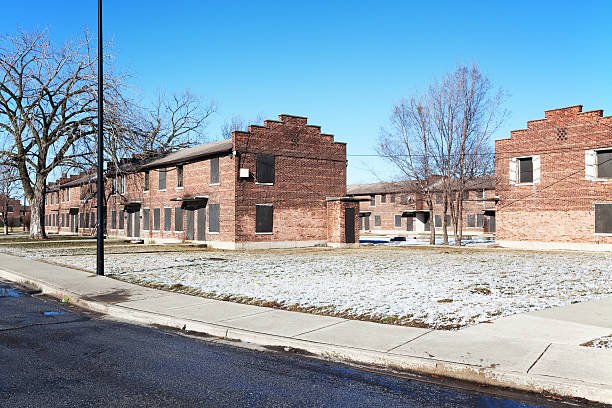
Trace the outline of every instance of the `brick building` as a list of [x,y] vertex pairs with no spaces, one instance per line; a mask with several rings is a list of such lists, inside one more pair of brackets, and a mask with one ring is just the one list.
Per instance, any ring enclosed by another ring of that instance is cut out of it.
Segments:
[[[428,235],[431,225],[427,203],[415,182],[408,182],[364,184],[349,186],[347,195],[355,197],[369,197],[368,201],[362,201],[360,205],[360,230],[367,233],[416,236],[422,234]],[[464,207],[463,228],[464,236],[485,234],[495,232],[495,201],[494,180],[490,177],[483,177],[469,183],[463,202]],[[442,228],[443,201],[441,192],[435,192],[434,197],[434,218],[433,222],[436,228]],[[450,212],[447,223],[451,231]]]
[[0,213],[3,213],[0,217],[0,223],[4,228],[3,221],[6,219],[9,227],[17,227],[22,226],[23,220],[25,215],[24,213],[25,207],[21,205],[20,201],[7,196],[3,194],[0,194]]
[[69,233],[92,234],[95,232],[96,220],[96,178],[95,173],[90,172],[88,173],[84,172],[77,175],[68,176],[64,174],[54,183],[48,185],[45,203],[45,230],[49,233]]
[[[118,175],[108,179],[107,230],[109,236],[144,240],[148,242],[173,242],[192,241],[205,243],[212,247],[231,249],[250,248],[270,248],[352,244],[358,241],[358,202],[346,196],[346,144],[335,142],[332,135],[322,134],[319,126],[308,125],[305,117],[280,115],[278,121],[268,120],[261,126],[250,125],[247,132],[235,131],[230,139],[181,150],[147,162],[134,160],[121,162]],[[78,188],[86,180],[82,177],[69,181],[58,182],[55,201],[48,205],[49,210],[61,213],[76,213],[74,198]],[[60,232],[89,232],[73,226],[75,222],[87,223],[78,216],[67,220]],[[62,193],[68,185],[75,192]],[[85,214],[91,211],[91,206],[81,212]],[[51,219],[51,223],[62,222]]]
[[497,208],[497,240],[501,245],[513,247],[526,247],[612,250],[612,117],[604,117],[602,110],[582,112],[582,105],[545,111],[545,118],[527,122],[527,129],[512,131],[510,139],[496,140],[496,189],[500,199]]

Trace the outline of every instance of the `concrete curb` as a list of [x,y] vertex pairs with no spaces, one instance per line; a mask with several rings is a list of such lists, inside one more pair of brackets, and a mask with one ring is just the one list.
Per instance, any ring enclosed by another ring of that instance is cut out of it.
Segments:
[[375,366],[379,368],[433,375],[490,386],[510,388],[521,391],[540,393],[547,393],[564,397],[580,398],[601,403],[612,404],[612,388],[604,384],[597,384],[548,376],[495,369],[426,358],[379,352],[370,350],[328,344],[233,328],[222,324],[208,323],[150,312],[88,299],[68,290],[60,288],[42,280],[34,281],[17,273],[0,269],[0,278],[38,288],[45,294],[59,299],[68,298],[71,304],[127,322],[143,325],[158,325],[198,333],[229,340],[237,340],[264,346],[287,347],[304,351],[320,357],[343,362]]

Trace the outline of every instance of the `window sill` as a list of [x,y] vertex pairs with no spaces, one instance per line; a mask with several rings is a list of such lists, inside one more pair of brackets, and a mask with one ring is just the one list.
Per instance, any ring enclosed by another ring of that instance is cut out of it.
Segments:
[[536,184],[536,183],[531,182],[529,183],[516,183],[513,185],[518,186],[532,186]]
[[595,236],[610,237],[612,237],[612,232],[608,233],[594,233]]
[[273,183],[265,183],[255,182],[256,185],[268,186],[272,186],[275,184]]
[[209,186],[218,186],[221,184],[219,183],[209,183]]
[[166,192],[166,189],[159,189],[156,191],[161,192]]
[[592,179],[588,179],[589,181],[598,182],[604,182],[602,183],[608,182],[612,182],[612,178],[594,178]]
[[213,232],[209,231],[208,234],[211,235],[218,235],[221,233],[219,232]]
[[175,190],[184,190],[184,187],[175,187]]
[[255,235],[273,235],[273,232],[256,232]]

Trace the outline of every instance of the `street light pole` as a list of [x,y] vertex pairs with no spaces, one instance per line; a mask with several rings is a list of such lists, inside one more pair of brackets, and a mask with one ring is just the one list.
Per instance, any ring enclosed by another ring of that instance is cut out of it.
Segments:
[[98,130],[97,135],[98,139],[97,176],[97,222],[98,226],[97,231],[97,254],[96,275],[104,275],[104,243],[105,221],[104,188],[104,171],[103,167],[104,163],[103,144],[103,50],[102,25],[102,0],[98,0],[98,109],[97,113],[98,119]]

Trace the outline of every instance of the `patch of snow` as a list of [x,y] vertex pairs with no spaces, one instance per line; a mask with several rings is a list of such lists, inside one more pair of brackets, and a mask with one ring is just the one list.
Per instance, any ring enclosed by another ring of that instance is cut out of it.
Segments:
[[[288,251],[217,251],[166,253],[112,254],[106,256],[107,274],[129,281],[148,284],[183,285],[220,298],[231,296],[279,303],[285,307],[318,308],[327,312],[359,317],[387,318],[402,324],[422,324],[439,328],[469,325],[505,316],[606,297],[612,294],[612,258],[609,254],[587,253],[562,253],[502,251],[450,251],[444,248],[430,250],[390,247],[370,247],[353,250],[335,250],[323,249]],[[38,250],[22,251],[22,255],[95,271],[95,255],[79,255],[79,250]]]

